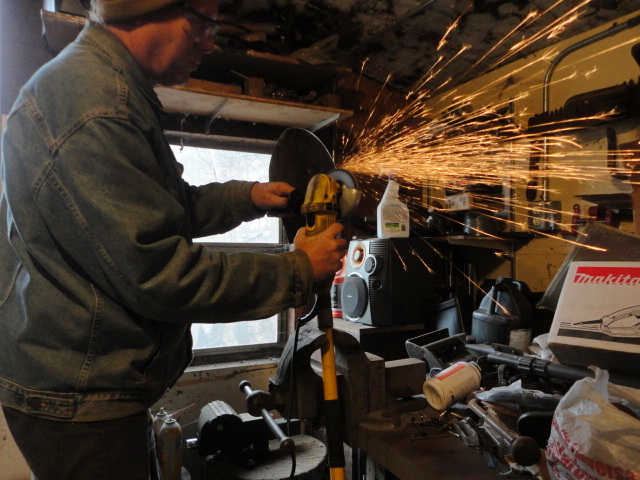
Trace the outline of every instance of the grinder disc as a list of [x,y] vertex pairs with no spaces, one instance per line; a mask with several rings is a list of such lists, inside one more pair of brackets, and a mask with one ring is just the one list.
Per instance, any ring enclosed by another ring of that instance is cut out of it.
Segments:
[[[286,182],[304,195],[309,182],[313,176],[321,173],[325,174],[336,168],[330,153],[324,145],[312,132],[299,128],[289,128],[282,133],[277,142],[271,157],[269,172],[269,181],[274,182]],[[292,243],[298,229],[305,226],[305,218],[301,215],[296,215],[282,218],[283,223],[288,240]]]

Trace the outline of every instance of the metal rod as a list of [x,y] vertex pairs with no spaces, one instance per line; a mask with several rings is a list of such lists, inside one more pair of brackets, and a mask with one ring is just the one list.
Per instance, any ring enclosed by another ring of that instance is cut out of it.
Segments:
[[[640,24],[640,16],[636,16],[618,25],[615,24],[608,29],[604,31],[582,40],[568,47],[559,53],[552,61],[547,70],[544,78],[542,95],[543,97],[543,113],[547,113],[549,110],[550,85],[552,76],[555,70],[562,60],[572,53],[585,47],[593,44],[601,40],[636,26]],[[542,201],[549,202],[549,179],[548,175],[543,175],[542,182]],[[543,141],[543,151],[541,164],[546,165],[549,154],[549,147],[546,136]]]
[[258,390],[256,391],[252,390],[250,382],[245,380],[240,383],[240,390],[247,395],[247,401],[249,413],[255,416],[255,413],[259,413],[271,431],[279,441],[279,447],[282,452],[287,453],[292,453],[295,449],[295,443],[293,439],[285,435],[281,429],[277,424],[265,406],[265,398],[269,397],[268,393]]

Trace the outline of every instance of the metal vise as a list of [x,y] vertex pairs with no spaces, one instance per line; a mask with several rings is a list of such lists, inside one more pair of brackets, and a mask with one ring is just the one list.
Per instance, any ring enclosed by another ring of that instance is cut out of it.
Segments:
[[[359,448],[358,425],[374,412],[393,406],[397,399],[420,394],[426,377],[426,367],[424,362],[418,359],[406,359],[388,362],[382,358],[364,351],[358,341],[352,335],[334,328],[335,355],[339,394],[343,416],[341,424],[344,428],[343,437],[346,443],[353,448]],[[326,340],[326,333],[306,324],[300,329],[297,347],[294,355],[295,335],[290,338],[281,356],[276,374],[269,381],[269,391],[272,395],[275,408],[285,417],[309,421],[316,428],[324,425],[324,415],[322,397],[323,392],[318,351]]]
[[[189,448],[197,448],[199,454],[204,457],[212,455],[218,455],[226,460],[240,464],[257,464],[266,457],[269,451],[269,440],[277,438],[263,418],[246,413],[238,414],[233,408],[223,401],[216,400],[202,408],[198,422],[198,439],[188,439],[187,444]],[[298,434],[300,429],[299,421],[293,421],[289,423],[293,434]],[[287,422],[283,419],[271,419],[279,426],[283,426]]]

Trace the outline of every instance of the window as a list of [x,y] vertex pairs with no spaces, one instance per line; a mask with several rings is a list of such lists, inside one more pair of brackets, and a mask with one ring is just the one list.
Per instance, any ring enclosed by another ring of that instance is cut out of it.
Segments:
[[[184,167],[184,179],[191,185],[200,185],[212,182],[224,182],[228,180],[268,181],[270,155],[263,154],[174,145],[172,148],[177,159]],[[267,319],[223,324],[192,324],[192,333],[194,343],[193,348],[196,355],[206,355],[212,353],[213,348],[217,352],[245,350],[241,347],[254,347],[258,345],[275,345],[284,339],[284,320],[282,314]],[[254,221],[244,223],[233,230],[224,234],[195,239],[210,248],[222,249],[229,252],[240,251],[254,251],[272,253],[286,251],[288,246],[281,244],[281,227],[278,218],[263,217]]]

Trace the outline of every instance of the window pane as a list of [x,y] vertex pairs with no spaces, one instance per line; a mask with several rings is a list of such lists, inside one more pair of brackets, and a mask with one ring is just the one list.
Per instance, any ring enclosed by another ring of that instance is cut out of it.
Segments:
[[[177,159],[184,167],[183,177],[189,184],[197,186],[213,182],[224,182],[230,180],[241,180],[267,182],[268,178],[270,155],[190,147],[174,146],[172,148]],[[198,350],[224,347],[274,343],[278,342],[278,315],[262,320],[221,324],[193,324],[191,329],[194,342],[193,349]],[[277,218],[264,217],[253,221],[244,223],[228,233],[196,239],[204,243],[279,243],[280,224]]]
[[272,343],[277,343],[277,338],[278,316],[274,316],[263,320],[240,322],[224,324],[193,324],[191,330],[193,338],[193,349],[207,349],[230,346],[237,346]]
[[[172,146],[175,155],[178,160],[185,168],[183,176],[188,183],[196,186],[214,182],[224,182],[230,180],[239,180],[267,182],[270,159],[270,155],[189,147]],[[202,242],[247,243],[279,243],[279,222],[277,218],[264,217],[253,221],[244,223],[232,231],[222,234],[197,239]]]

